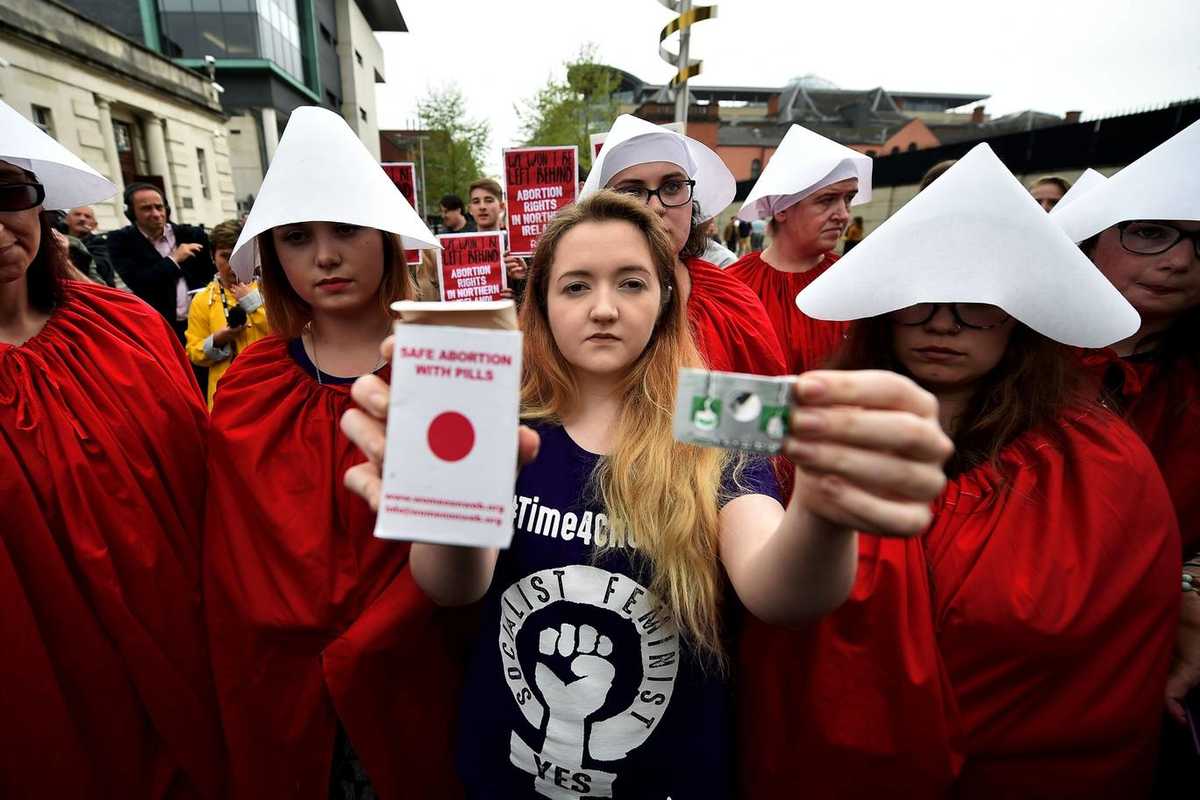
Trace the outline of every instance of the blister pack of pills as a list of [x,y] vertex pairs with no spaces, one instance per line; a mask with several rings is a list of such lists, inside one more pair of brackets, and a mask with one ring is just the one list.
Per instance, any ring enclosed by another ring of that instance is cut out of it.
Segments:
[[779,453],[786,432],[789,392],[795,380],[794,376],[770,377],[687,368],[679,370],[673,429],[677,441],[699,445],[741,450],[761,454]]

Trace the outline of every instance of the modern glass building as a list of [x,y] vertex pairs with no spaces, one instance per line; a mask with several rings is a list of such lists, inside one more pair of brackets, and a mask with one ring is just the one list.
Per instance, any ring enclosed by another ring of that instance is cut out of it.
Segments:
[[302,84],[306,81],[303,47],[301,37],[301,15],[297,0],[157,0],[161,52],[173,58],[211,55],[219,59],[264,59],[272,62]]
[[257,189],[291,111],[302,105],[322,105],[341,114],[373,153],[379,152],[378,124],[375,113],[374,84],[383,81],[383,55],[375,32],[405,32],[407,27],[396,0],[58,0],[184,66],[206,73],[212,58],[223,107],[230,114],[229,133],[232,166],[239,203],[246,204]]

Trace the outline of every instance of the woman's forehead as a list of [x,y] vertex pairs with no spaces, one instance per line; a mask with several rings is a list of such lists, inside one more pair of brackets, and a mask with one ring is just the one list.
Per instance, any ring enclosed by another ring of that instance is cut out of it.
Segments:
[[608,186],[613,186],[625,181],[641,181],[645,182],[659,180],[669,177],[678,177],[686,179],[687,175],[684,169],[679,165],[665,161],[649,162],[629,166],[619,172],[608,182]]
[[556,246],[550,272],[557,275],[570,270],[597,268],[608,271],[626,268],[637,268],[652,272],[655,268],[653,257],[645,234],[630,222],[623,220],[584,221],[564,233]]

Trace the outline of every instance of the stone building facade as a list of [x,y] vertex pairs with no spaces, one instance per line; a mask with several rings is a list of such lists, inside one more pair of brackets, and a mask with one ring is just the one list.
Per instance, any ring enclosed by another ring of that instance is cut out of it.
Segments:
[[[159,184],[165,191],[174,221],[211,226],[237,214],[225,116],[214,89],[204,77],[53,0],[6,0],[0,19],[0,98],[38,125],[123,190],[128,183],[139,180]],[[114,199],[94,206],[100,230],[105,231],[126,225],[119,193]]]

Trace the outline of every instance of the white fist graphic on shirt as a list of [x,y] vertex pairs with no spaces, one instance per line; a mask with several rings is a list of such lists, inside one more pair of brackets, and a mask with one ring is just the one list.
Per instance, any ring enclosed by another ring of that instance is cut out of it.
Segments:
[[539,635],[539,653],[547,656],[556,654],[570,659],[570,670],[579,679],[564,683],[546,663],[538,662],[535,669],[535,682],[545,701],[549,717],[543,753],[563,763],[581,767],[585,754],[585,720],[604,705],[615,676],[615,666],[608,658],[613,652],[613,641],[589,625],[575,625],[564,623],[557,628],[543,629]]

